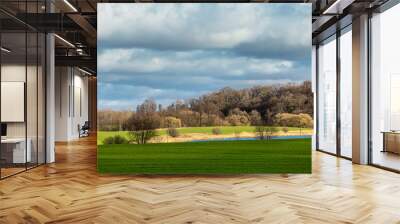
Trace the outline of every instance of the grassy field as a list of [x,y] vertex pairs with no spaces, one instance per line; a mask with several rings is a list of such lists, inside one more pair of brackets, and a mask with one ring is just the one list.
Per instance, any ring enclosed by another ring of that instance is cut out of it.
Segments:
[[[224,126],[220,127],[217,128],[220,128],[222,132],[221,134],[233,134],[236,132],[254,132],[254,127],[252,126]],[[207,134],[212,134],[212,129],[216,127],[185,127],[183,128],[178,128],[180,134],[200,133]],[[125,131],[99,131],[97,134],[97,141],[99,145],[103,144],[103,140],[107,137],[112,136],[114,136],[118,134],[123,136],[127,136],[127,132]],[[161,129],[157,131],[159,135],[166,135],[166,130]],[[299,131],[299,128],[288,127],[289,132],[294,131]],[[309,129],[303,129],[303,131],[312,131],[312,129],[307,128]]]
[[125,174],[231,174],[254,173],[311,173],[311,139],[292,139],[290,140],[272,140],[238,141],[198,142],[172,143],[166,143],[137,145],[133,144],[127,145],[98,145],[98,171],[102,173]]

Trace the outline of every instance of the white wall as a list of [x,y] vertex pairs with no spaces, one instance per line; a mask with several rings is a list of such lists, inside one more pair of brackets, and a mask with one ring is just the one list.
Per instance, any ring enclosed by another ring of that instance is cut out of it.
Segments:
[[54,112],[55,118],[55,141],[67,141],[68,139],[69,127],[68,123],[69,111],[69,94],[68,96],[70,81],[69,68],[65,67],[56,67],[55,70],[55,114]]
[[88,78],[81,72],[78,69],[70,67],[56,67],[56,79],[55,86],[56,84],[55,99],[55,129],[56,127],[55,138],[56,141],[70,141],[79,138],[78,125],[82,126],[88,119]]

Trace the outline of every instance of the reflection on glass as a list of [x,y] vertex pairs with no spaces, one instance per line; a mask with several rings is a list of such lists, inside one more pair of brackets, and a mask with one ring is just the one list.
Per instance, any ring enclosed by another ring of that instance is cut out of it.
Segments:
[[38,71],[38,75],[37,79],[38,85],[37,89],[38,91],[38,106],[37,104],[38,110],[37,114],[38,116],[38,121],[37,125],[38,131],[37,142],[38,152],[37,161],[39,165],[45,163],[45,68],[45,56],[46,58],[45,49],[45,35],[39,32],[38,37],[38,63],[37,67]]
[[29,144],[28,148],[30,148],[30,159],[27,164],[28,169],[37,165],[37,148],[38,150],[37,143],[37,115],[38,117],[37,110],[37,95],[38,87],[37,89],[38,72],[37,61],[38,63],[37,50],[37,45],[38,38],[37,33],[33,32],[28,32],[27,35],[27,97],[27,109],[27,143]]
[[[45,35],[15,21],[10,17],[0,12],[0,20],[10,22],[14,21],[12,30],[7,30],[1,27],[4,23],[0,23],[1,45],[1,56],[0,60],[1,72],[1,104],[0,108],[1,114],[1,133],[0,156],[0,178],[4,178],[11,175],[36,166],[45,162],[45,61]],[[1,1],[0,6],[7,6],[11,8],[21,15],[26,12],[31,13],[43,12],[45,3],[45,0],[27,2],[23,1],[11,1],[5,2]]]
[[391,74],[390,81],[390,129],[393,130],[400,130],[400,102],[399,98],[400,92],[400,74]]
[[340,110],[341,132],[341,145],[340,149],[341,151],[341,155],[350,158],[352,157],[352,34],[351,29],[344,31],[340,38]]
[[319,116],[318,123],[319,127],[318,138],[318,143],[319,149],[332,153],[336,153],[336,44],[335,37],[333,37],[325,43],[319,46],[318,51],[318,76],[318,88],[322,91],[318,91],[318,110]]
[[396,5],[390,9],[380,14],[378,14],[372,18],[372,78],[371,82],[372,88],[371,97],[372,143],[372,163],[393,169],[400,170],[400,107],[399,103],[400,89],[400,65],[398,55],[400,51],[400,34],[396,28],[400,19],[400,5]]
[[2,33],[1,38],[2,47],[6,47],[9,51],[2,51],[1,64],[1,119],[2,127],[1,152],[2,169],[1,172],[2,177],[4,177],[26,170],[26,162],[29,162],[31,157],[29,144],[26,140],[25,98],[26,84],[26,68],[25,33]]

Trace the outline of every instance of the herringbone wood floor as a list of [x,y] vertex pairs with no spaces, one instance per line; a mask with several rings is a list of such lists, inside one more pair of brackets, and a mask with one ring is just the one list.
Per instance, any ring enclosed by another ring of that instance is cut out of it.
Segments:
[[0,181],[0,223],[153,223],[276,223],[400,223],[400,175],[371,167],[354,165],[348,161],[317,152],[313,156],[313,175],[254,175],[232,176],[104,176],[96,174],[96,139],[92,137],[78,142],[57,145],[57,163],[37,168],[16,176]]

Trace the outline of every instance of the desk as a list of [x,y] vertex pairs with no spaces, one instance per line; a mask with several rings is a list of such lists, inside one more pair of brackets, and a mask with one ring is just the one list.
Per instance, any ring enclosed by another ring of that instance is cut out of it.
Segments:
[[381,152],[390,152],[398,154],[400,154],[400,132],[396,131],[397,132],[387,131],[385,132],[381,132],[383,135],[383,151]]
[[31,147],[32,141],[28,137],[27,142],[27,150],[25,150],[25,138],[4,138],[6,139],[1,139],[2,150],[1,154],[2,158],[3,159],[8,163],[18,164],[22,163],[31,162]]

